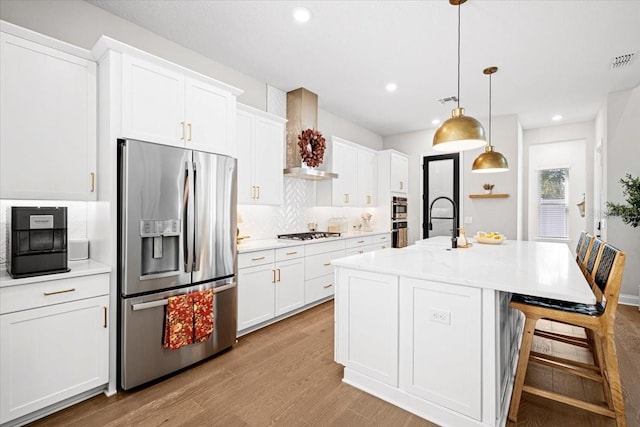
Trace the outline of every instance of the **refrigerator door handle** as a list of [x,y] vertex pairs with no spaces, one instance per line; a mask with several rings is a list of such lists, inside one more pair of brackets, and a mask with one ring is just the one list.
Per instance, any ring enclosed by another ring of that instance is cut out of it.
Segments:
[[184,230],[186,234],[184,240],[185,244],[185,248],[184,252],[185,256],[185,272],[192,272],[193,268],[194,234],[194,179],[193,164],[191,161],[187,161],[185,171],[184,202],[185,218],[186,218]]
[[199,201],[195,191],[198,184],[199,186],[198,177],[198,164],[194,161],[192,165],[193,171],[193,206],[193,211],[192,209],[193,217],[194,236],[193,255],[193,266],[192,271],[199,271],[200,247],[201,249],[200,242],[201,237],[200,234],[198,219],[199,215],[195,213],[198,212],[198,205]]

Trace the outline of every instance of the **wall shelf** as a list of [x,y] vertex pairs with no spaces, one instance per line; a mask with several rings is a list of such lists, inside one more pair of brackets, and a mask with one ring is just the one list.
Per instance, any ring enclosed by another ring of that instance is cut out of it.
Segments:
[[509,196],[509,194],[470,194],[469,197],[470,198],[474,199],[475,198],[508,198]]

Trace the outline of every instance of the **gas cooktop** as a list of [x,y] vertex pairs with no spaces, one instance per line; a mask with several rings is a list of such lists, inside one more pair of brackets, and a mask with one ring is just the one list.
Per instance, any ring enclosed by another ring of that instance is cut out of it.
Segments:
[[342,233],[330,232],[302,232],[304,233],[283,234],[276,236],[280,239],[301,240],[309,240],[326,238],[335,237],[339,237]]

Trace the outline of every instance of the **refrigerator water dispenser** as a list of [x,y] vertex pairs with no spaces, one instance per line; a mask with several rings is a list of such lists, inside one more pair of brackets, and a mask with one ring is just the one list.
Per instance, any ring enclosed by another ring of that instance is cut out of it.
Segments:
[[180,271],[179,255],[180,235],[180,219],[170,219],[166,220],[140,220],[140,235],[142,240],[141,267],[141,275],[143,276],[171,273]]

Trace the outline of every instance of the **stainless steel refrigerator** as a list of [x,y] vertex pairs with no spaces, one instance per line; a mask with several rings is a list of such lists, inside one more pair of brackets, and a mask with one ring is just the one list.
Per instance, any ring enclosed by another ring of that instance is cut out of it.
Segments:
[[[230,157],[133,140],[118,140],[118,212],[119,242],[118,246],[119,334],[119,353],[120,387],[126,390],[174,372],[230,347],[235,343],[237,323],[236,192],[236,160]],[[211,339],[172,350],[163,347],[167,301],[169,297],[205,290],[213,288],[214,329]]]

